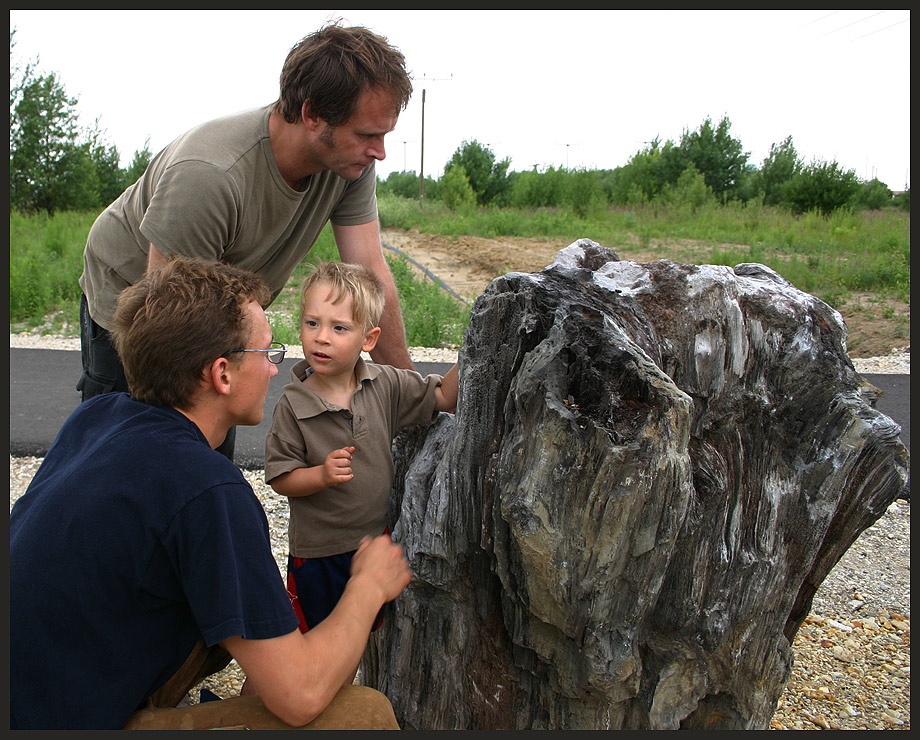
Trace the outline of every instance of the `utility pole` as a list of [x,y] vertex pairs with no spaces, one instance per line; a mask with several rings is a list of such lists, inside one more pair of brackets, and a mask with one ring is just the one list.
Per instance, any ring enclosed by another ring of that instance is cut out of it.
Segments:
[[424,151],[425,117],[425,105],[426,91],[423,87],[422,94],[421,123],[421,142],[420,165],[419,190],[421,201],[424,197]]
[[562,143],[558,142],[555,144],[558,146],[565,146],[566,150],[565,170],[568,171],[570,164],[569,159],[570,147],[574,145],[577,146],[581,143],[576,141],[574,144],[570,142],[566,142]]
[[403,173],[407,172],[407,152],[406,145],[409,143],[414,143],[414,140],[401,140],[401,143],[403,143],[404,155],[404,160]]
[[[421,143],[420,166],[419,186],[420,200],[424,199],[424,150],[425,128],[425,112],[426,90],[424,87],[422,93],[421,122]],[[423,75],[420,79],[424,80],[439,81],[446,81],[454,79],[451,72],[450,78],[428,78]]]

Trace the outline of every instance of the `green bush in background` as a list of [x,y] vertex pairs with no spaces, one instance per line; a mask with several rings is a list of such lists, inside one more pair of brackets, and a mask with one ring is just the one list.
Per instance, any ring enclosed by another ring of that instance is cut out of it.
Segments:
[[10,323],[21,323],[30,328],[43,323],[47,314],[58,313],[57,325],[79,326],[79,305],[81,292],[78,281],[83,269],[82,253],[88,231],[95,218],[95,213],[79,212],[63,212],[50,216],[43,213],[28,215],[10,212]]

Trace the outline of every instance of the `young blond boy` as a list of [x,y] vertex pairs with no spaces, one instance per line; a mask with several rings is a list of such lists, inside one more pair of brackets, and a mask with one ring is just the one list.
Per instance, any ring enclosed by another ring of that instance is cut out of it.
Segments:
[[440,411],[454,411],[458,399],[458,377],[456,364],[444,377],[365,362],[360,355],[373,349],[381,333],[378,323],[384,306],[383,288],[373,272],[362,266],[331,262],[319,264],[303,283],[301,297],[301,340],[305,358],[292,368],[292,380],[277,403],[266,442],[265,479],[277,492],[288,497],[291,509],[289,526],[288,589],[303,633],[314,627],[333,610],[349,578],[351,557],[365,537],[376,537],[385,531],[387,505],[394,472],[391,443],[405,427],[432,422]]

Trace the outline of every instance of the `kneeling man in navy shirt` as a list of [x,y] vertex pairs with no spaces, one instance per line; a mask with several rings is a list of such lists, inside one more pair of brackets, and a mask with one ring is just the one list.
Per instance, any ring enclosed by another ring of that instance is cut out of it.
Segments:
[[[302,635],[272,551],[265,512],[240,470],[216,450],[232,426],[259,424],[270,379],[276,374],[285,349],[275,343],[262,308],[271,297],[261,278],[235,267],[179,257],[125,290],[119,297],[114,335],[131,393],[102,394],[81,404],[67,420],[25,494],[15,503],[10,516],[11,728],[101,728],[200,729],[222,727],[398,728],[391,705],[381,693],[349,684],[381,605],[395,598],[409,584],[410,574],[402,549],[386,536],[365,540],[357,552],[345,595],[329,618]],[[232,657],[260,689],[260,695],[175,707],[202,678],[225,667]]]

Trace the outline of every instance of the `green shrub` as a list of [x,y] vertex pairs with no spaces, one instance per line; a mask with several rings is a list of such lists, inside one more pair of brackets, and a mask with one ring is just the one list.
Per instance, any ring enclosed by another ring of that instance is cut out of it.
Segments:
[[284,344],[288,347],[296,347],[301,345],[300,338],[299,309],[291,313],[274,311],[270,309],[266,311],[266,317],[272,330],[273,339]]
[[469,310],[434,283],[426,279],[418,279],[405,257],[387,255],[387,261],[397,286],[408,346],[426,347],[459,346],[469,320]]
[[661,195],[665,201],[681,210],[695,213],[707,203],[713,204],[715,200],[712,191],[707,185],[704,177],[694,165],[690,163],[673,186],[667,186]]
[[551,166],[541,173],[534,170],[519,173],[513,183],[510,196],[511,205],[518,208],[528,208],[532,209],[563,206],[565,202],[566,189],[565,184],[565,170],[555,168]]
[[[457,166],[462,169],[474,195],[475,203],[482,205],[506,205],[511,183],[507,174],[511,161],[509,157],[497,162],[494,152],[490,148],[474,140],[464,141],[445,165],[442,183]],[[443,191],[439,196],[444,199]]]
[[853,206],[860,186],[853,170],[845,171],[835,162],[814,162],[803,168],[785,183],[783,190],[783,201],[788,203],[795,213],[806,213],[816,211],[826,216],[839,209],[844,209]]
[[79,320],[80,287],[78,282],[83,268],[82,254],[89,229],[95,217],[95,212],[61,212],[51,216],[45,213],[24,215],[17,212],[10,213],[10,322],[38,326],[50,313],[63,312],[66,323],[77,324]]
[[385,181],[378,178],[377,183],[377,191],[378,197],[384,194],[389,194],[398,196],[404,198],[419,198],[419,177],[414,171],[408,172],[398,172],[394,171],[389,174]]
[[445,173],[441,180],[440,194],[439,198],[449,210],[470,210],[476,205],[476,196],[463,166],[458,164]]
[[878,210],[892,205],[892,192],[887,186],[876,178],[871,181],[860,183],[857,193],[856,200],[856,206],[861,209],[870,210]]
[[565,182],[565,204],[578,218],[585,218],[591,216],[598,216],[605,210],[607,203],[604,190],[598,171],[580,169],[568,172]]

